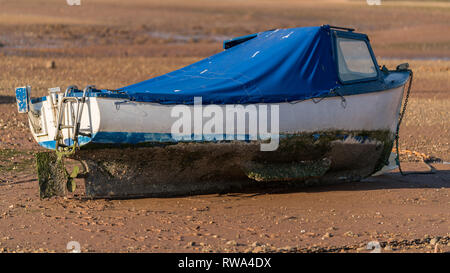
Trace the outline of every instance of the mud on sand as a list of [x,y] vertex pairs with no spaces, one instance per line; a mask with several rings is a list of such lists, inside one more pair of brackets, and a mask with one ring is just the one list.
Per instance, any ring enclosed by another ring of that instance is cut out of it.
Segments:
[[[146,1],[134,0],[107,5],[105,1],[90,1],[77,9],[77,16],[73,16],[74,10],[61,1],[21,1],[3,2],[0,20],[0,158],[0,252],[65,252],[68,241],[79,241],[83,251],[98,252],[305,252],[317,251],[340,252],[363,252],[368,242],[379,241],[385,252],[448,252],[450,231],[450,165],[444,163],[450,161],[450,60],[442,58],[450,54],[448,35],[449,7],[447,2],[419,1],[390,2],[375,9],[355,1],[287,1],[261,5],[259,1],[227,1],[227,5],[216,1]],[[395,172],[367,179],[357,183],[301,189],[295,192],[272,188],[256,191],[183,197],[124,200],[88,200],[81,196],[82,188],[66,198],[40,200],[34,162],[34,153],[41,150],[32,139],[25,116],[17,114],[13,91],[16,86],[32,84],[34,96],[45,95],[48,87],[95,84],[102,88],[116,88],[174,70],[221,50],[219,38],[243,35],[272,28],[317,25],[326,23],[354,27],[369,34],[380,63],[392,68],[403,62],[409,62],[416,75],[412,93],[400,134],[401,157],[405,171],[416,173],[404,177]],[[429,171],[429,166],[423,163],[424,158],[436,169],[434,174],[416,174]],[[46,68],[50,61],[55,61],[55,69]]]

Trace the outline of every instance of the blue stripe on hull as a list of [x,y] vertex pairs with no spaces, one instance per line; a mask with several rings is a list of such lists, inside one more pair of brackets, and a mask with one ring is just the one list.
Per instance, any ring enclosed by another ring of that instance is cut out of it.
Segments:
[[172,138],[172,133],[149,133],[127,132],[99,132],[94,135],[92,143],[118,144],[135,144],[145,142],[176,142],[176,140]]
[[[214,134],[202,135],[201,137],[197,137],[193,134],[185,136],[174,136],[170,133],[149,133],[127,132],[97,132],[92,139],[92,143],[119,144],[135,144],[147,142],[182,142],[211,141],[215,141],[226,140],[225,135],[221,134]],[[243,141],[250,141],[251,136],[247,134],[245,135],[235,135],[234,138]]]
[[[171,133],[153,133],[131,132],[98,132],[91,138],[84,136],[79,136],[79,143],[81,146],[88,143],[99,144],[136,144],[150,142],[170,143],[183,142],[201,142],[210,141],[212,142],[226,140],[224,135],[215,134],[203,135],[201,139],[195,139],[195,135],[187,136],[181,139],[173,137]],[[49,141],[39,142],[40,145],[48,149],[55,149],[55,140]],[[237,139],[236,134],[232,140],[250,141],[250,135],[246,134],[247,135],[238,135],[240,139]],[[371,139],[367,137],[355,136],[355,139],[362,143],[364,143]],[[65,139],[65,144],[69,146],[73,144],[72,139]],[[350,135],[336,135],[340,139],[344,140]],[[315,140],[320,139],[320,134],[317,133],[312,135]],[[286,135],[281,134],[279,138],[283,139]],[[258,140],[262,140],[259,137]]]
[[[98,144],[136,144],[148,142],[155,142],[166,143],[170,142],[174,143],[179,142],[192,142],[217,141],[226,140],[224,135],[214,134],[204,135],[200,138],[196,138],[194,134],[188,136],[178,137],[174,136],[170,133],[153,133],[131,132],[98,132],[91,138],[83,136],[79,136],[79,144],[82,145],[89,143]],[[55,149],[55,140],[49,141],[39,142],[40,145],[48,149]],[[251,139],[250,135],[246,134],[247,135],[235,135],[233,140],[250,141]],[[74,143],[70,139],[65,139],[65,144],[69,146]]]
[[[40,143],[38,144],[45,148],[54,150],[55,149],[56,141],[54,140],[50,141],[37,142]],[[79,135],[78,140],[79,145],[83,145],[88,143],[92,140],[90,139],[92,138],[84,136],[80,136]],[[64,141],[65,145],[69,146],[73,145],[73,143],[72,139],[65,139]]]

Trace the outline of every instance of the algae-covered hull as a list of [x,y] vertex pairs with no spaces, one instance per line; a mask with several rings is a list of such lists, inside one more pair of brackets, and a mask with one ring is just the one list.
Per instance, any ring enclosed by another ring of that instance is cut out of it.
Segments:
[[[279,149],[271,152],[262,152],[258,142],[188,143],[115,148],[111,147],[102,147],[82,149],[71,157],[83,162],[86,173],[84,177],[86,194],[90,197],[126,197],[165,196],[225,192],[244,190],[261,189],[267,187],[299,187],[311,185],[357,181],[370,175],[381,168],[387,162],[392,146],[393,136],[391,132],[387,131],[332,131],[290,135],[281,139]],[[59,182],[50,182],[65,186],[67,177],[59,173]]]

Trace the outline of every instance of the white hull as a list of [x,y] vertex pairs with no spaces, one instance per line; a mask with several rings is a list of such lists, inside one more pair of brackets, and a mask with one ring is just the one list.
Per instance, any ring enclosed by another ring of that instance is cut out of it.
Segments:
[[[311,100],[300,101],[296,103],[279,103],[279,131],[281,135],[286,134],[309,132],[320,132],[334,130],[352,131],[357,130],[373,131],[378,130],[388,130],[394,133],[396,128],[402,99],[404,86],[389,90],[346,96],[345,108],[340,96],[325,98],[319,102]],[[120,98],[88,97],[82,113],[80,131],[86,134],[90,134],[93,138],[81,137],[79,142],[80,146],[90,142],[97,143],[127,143],[134,144],[147,141],[154,141],[158,142],[175,141],[171,136],[172,125],[180,118],[171,116],[171,112],[174,106],[154,103],[128,101]],[[33,104],[35,110],[39,110],[41,114],[41,131],[36,133],[30,124],[31,130],[36,141],[44,147],[53,149],[55,144],[56,128],[55,114],[49,99]],[[62,134],[66,141],[71,138],[72,129],[63,129]],[[203,124],[212,118],[203,117]],[[225,112],[226,105],[218,105]],[[66,124],[71,122],[66,114]],[[194,112],[192,104],[189,108]],[[226,125],[224,120],[224,129]]]

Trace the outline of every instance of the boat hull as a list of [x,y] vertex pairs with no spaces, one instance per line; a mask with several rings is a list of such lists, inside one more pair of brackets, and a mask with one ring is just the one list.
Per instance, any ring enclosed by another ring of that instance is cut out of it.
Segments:
[[226,142],[220,143],[206,142],[180,143],[173,145],[138,147],[82,149],[72,157],[83,162],[86,170],[85,183],[87,197],[120,197],[167,196],[211,193],[248,190],[260,190],[267,187],[283,187],[319,185],[357,181],[372,174],[386,164],[392,148],[392,139],[389,131],[331,131],[318,137],[309,133],[297,134],[281,139],[279,148],[275,151],[261,151],[258,142]]
[[[263,152],[260,145],[268,140],[252,139],[251,131],[246,131],[244,140],[218,140],[218,135],[210,135],[199,140],[177,140],[171,133],[171,125],[178,119],[171,115],[171,105],[135,102],[119,99],[90,97],[84,110],[80,129],[86,133],[91,133],[91,137],[80,138],[81,149],[70,157],[82,161],[86,170],[85,178],[86,194],[91,197],[121,197],[166,196],[239,190],[265,187],[294,185],[299,186],[357,181],[380,170],[387,162],[391,153],[403,92],[403,86],[394,89],[345,97],[345,104],[340,96],[325,98],[320,101],[307,100],[294,103],[279,103],[279,143],[277,149]],[[47,130],[47,135],[34,136],[41,145],[48,148],[55,146],[51,130]],[[44,100],[40,106],[44,109],[46,129],[54,127],[49,105]],[[69,129],[64,134],[66,138],[70,138]],[[207,122],[209,118],[203,118],[202,122]],[[220,106],[225,111],[226,105]],[[186,106],[194,111],[193,106]]]

